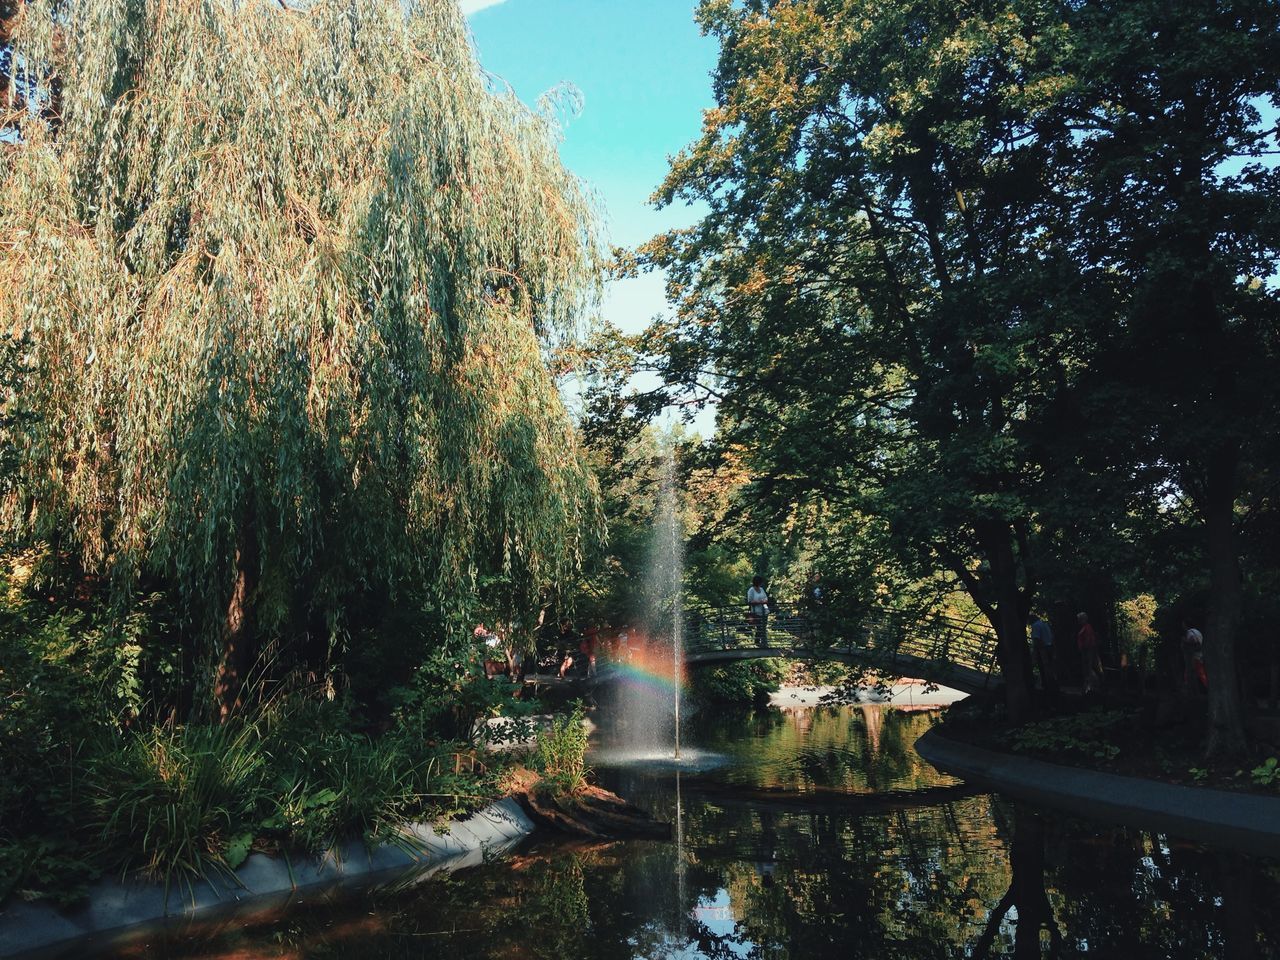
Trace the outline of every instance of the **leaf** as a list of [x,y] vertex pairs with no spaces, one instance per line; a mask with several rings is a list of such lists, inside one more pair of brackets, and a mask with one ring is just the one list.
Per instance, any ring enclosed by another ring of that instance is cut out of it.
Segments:
[[224,856],[227,866],[234,870],[244,863],[247,858],[255,838],[252,833],[244,832],[230,839],[227,843]]

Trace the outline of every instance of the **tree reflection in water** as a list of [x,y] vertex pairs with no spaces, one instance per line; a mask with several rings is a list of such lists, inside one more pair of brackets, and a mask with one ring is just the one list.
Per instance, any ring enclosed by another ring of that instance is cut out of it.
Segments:
[[[1275,915],[1280,876],[1274,863],[1179,844],[1159,835],[1089,824],[984,795],[956,794],[909,750],[931,718],[890,712],[879,717],[878,749],[871,750],[860,711],[845,709],[807,716],[804,735],[789,717],[765,716],[704,730],[700,747],[738,751],[731,772],[681,778],[681,843],[627,842],[589,846],[541,843],[506,861],[395,893],[385,892],[298,914],[267,931],[237,931],[212,944],[146,944],[133,956],[364,958],[446,957],[622,960],[674,957],[918,960],[994,957],[1097,957],[1261,960],[1280,952],[1280,918]],[[670,773],[605,772],[615,788],[675,819],[675,779]],[[918,806],[903,795],[913,786],[922,789]],[[844,805],[826,791],[845,790]],[[745,790],[753,800],[733,802]]]

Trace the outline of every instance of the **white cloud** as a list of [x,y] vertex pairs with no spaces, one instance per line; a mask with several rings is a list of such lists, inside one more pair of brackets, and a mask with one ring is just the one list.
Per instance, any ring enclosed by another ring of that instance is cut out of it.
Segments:
[[469,16],[483,9],[505,2],[505,0],[459,0],[461,9],[464,16]]

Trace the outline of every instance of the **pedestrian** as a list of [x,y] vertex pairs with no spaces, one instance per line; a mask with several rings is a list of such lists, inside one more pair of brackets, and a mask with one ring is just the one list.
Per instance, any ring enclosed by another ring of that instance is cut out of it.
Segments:
[[1184,664],[1183,679],[1184,690],[1188,693],[1197,693],[1207,691],[1207,673],[1203,658],[1203,634],[1185,619],[1182,622],[1183,635],[1181,644]]
[[1100,688],[1102,677],[1102,667],[1099,654],[1098,638],[1085,612],[1079,612],[1077,616],[1078,629],[1076,640],[1081,659],[1083,692],[1087,694]]
[[1056,674],[1054,660],[1054,637],[1050,624],[1032,612],[1028,617],[1033,654],[1041,679],[1042,689],[1047,693],[1056,692]]
[[561,619],[557,642],[556,654],[559,661],[557,674],[561,679],[573,668],[578,646],[578,638],[573,628],[572,622],[567,619]]
[[584,629],[579,647],[579,652],[585,659],[585,673],[587,677],[593,677],[596,672],[597,651],[599,644],[598,635],[600,630],[595,625],[591,625]]
[[761,648],[768,648],[767,622],[769,611],[769,597],[764,585],[763,577],[757,575],[753,578],[751,587],[748,589],[746,598],[749,612],[749,620],[755,627],[756,638]]
[[497,634],[491,630],[482,622],[474,630],[474,637],[482,644],[484,661],[484,670],[486,678],[491,679],[505,672],[507,664],[499,649],[501,641]]
[[825,589],[821,581],[821,574],[815,571],[811,575],[807,593],[808,602],[811,609],[816,610],[822,607],[825,603]]

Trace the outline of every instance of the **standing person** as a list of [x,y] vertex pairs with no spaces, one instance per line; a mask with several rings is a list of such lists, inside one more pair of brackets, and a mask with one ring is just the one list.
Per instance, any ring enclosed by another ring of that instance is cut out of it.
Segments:
[[1203,634],[1185,619],[1182,622],[1183,635],[1181,643],[1184,663],[1183,686],[1187,693],[1199,693],[1207,690],[1207,676],[1203,656]]
[[1050,624],[1033,612],[1028,617],[1033,654],[1041,679],[1042,689],[1047,693],[1056,692],[1056,675],[1054,661],[1054,637]]
[[562,678],[572,669],[577,652],[578,640],[571,621],[567,619],[561,619],[557,641],[556,656],[559,661],[557,675]]
[[505,672],[506,663],[499,649],[501,642],[499,637],[495,632],[488,629],[484,623],[480,623],[474,630],[474,636],[483,645],[484,667],[486,678],[491,679]]
[[595,625],[591,625],[584,629],[579,647],[579,651],[585,659],[585,676],[590,677],[595,676],[596,670],[597,651],[599,644],[598,635],[600,630]]
[[1078,630],[1076,640],[1081,659],[1083,682],[1083,693],[1089,693],[1100,688],[1102,676],[1102,667],[1099,654],[1098,638],[1085,612],[1077,613]]
[[827,597],[825,589],[821,581],[821,574],[815,570],[811,575],[806,591],[806,602],[808,622],[808,643],[811,651],[821,637],[825,633],[825,609]]
[[762,648],[768,648],[767,621],[769,610],[769,597],[764,585],[762,576],[755,576],[747,592],[747,601],[750,618],[756,629],[756,638]]

